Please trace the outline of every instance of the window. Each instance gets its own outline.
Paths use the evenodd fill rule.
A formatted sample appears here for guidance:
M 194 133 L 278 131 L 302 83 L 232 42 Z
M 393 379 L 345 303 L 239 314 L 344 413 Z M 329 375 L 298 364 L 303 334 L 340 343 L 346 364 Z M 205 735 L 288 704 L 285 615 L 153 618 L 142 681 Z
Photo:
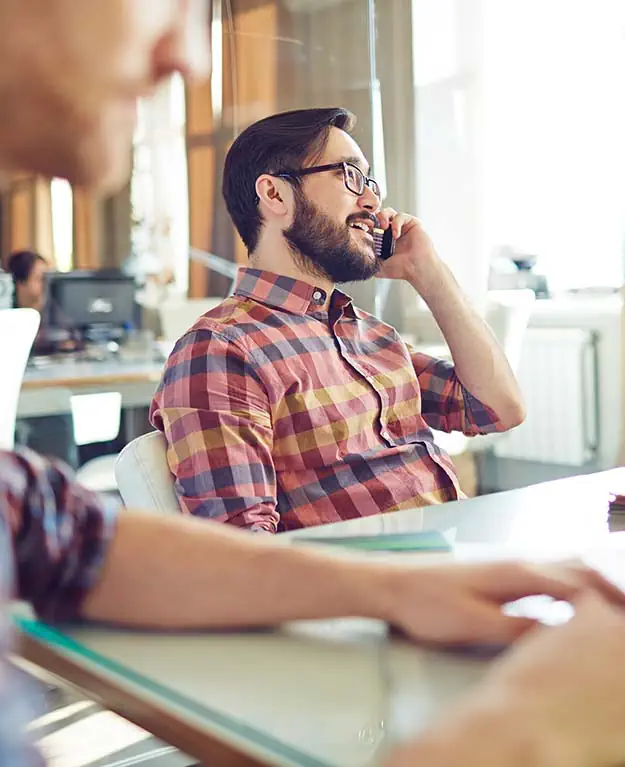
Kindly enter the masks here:
M 171 271 L 178 291 L 186 292 L 188 277 L 188 247 L 189 243 L 187 177 L 185 138 L 185 105 L 184 86 L 181 76 L 175 75 L 151 99 L 140 102 L 138 123 L 134 145 L 134 163 L 131 190 L 132 224 L 131 240 L 134 263 L 133 268 L 138 275 L 159 274 Z
M 618 286 L 623 283 L 623 243 L 625 232 L 625 43 L 623 36 L 624 5 L 616 0 L 568 2 L 564 0 L 485 0 L 477 4 L 458 0 L 413 0 L 417 123 L 417 193 L 420 215 L 463 284 L 478 290 L 485 282 L 490 259 L 503 245 L 538 257 L 536 272 L 545 273 L 553 290 L 601 285 Z
M 623 281 L 623 244 L 625 214 L 625 45 L 618 3 L 532 0 L 522 3 L 509 0 L 485 3 L 483 72 L 484 78 L 484 241 L 492 248 L 505 243 L 524 253 L 537 254 L 539 261 L 537 271 L 546 273 L 553 289 L 599 285 L 620 286 Z
M 55 265 L 59 271 L 70 271 L 73 266 L 73 195 L 70 183 L 64 179 L 54 178 L 51 182 L 51 189 L 52 235 Z

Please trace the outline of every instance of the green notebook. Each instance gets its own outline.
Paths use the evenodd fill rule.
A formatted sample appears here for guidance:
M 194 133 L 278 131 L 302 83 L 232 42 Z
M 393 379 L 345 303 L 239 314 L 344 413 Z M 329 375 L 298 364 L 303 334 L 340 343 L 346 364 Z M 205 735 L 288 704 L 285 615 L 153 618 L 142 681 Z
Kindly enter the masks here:
M 335 537 L 309 537 L 293 538 L 296 543 L 309 543 L 334 546 L 340 546 L 365 551 L 410 552 L 426 551 L 433 552 L 448 552 L 452 550 L 450 543 L 442 533 L 434 530 L 409 533 L 391 533 L 387 534 Z

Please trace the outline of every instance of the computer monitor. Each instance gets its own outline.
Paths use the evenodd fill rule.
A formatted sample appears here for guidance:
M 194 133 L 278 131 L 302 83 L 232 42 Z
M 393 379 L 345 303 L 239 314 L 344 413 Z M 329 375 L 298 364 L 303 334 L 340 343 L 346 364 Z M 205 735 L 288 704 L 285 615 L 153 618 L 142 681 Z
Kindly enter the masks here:
M 70 331 L 77 331 L 82 335 L 92 330 L 108 328 L 112 330 L 121 330 L 135 324 L 135 288 L 134 279 L 116 270 L 77 270 L 67 273 L 49 273 L 47 277 L 46 298 L 44 316 L 44 322 L 49 328 Z

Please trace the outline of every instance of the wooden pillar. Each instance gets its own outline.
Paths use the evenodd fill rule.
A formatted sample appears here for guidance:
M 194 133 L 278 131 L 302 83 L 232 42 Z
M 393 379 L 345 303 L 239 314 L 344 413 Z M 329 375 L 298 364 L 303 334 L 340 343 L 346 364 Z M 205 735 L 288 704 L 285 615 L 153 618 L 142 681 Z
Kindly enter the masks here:
M 189 182 L 190 245 L 213 253 L 240 264 L 247 263 L 247 253 L 231 222 L 221 195 L 222 168 L 226 153 L 239 132 L 253 122 L 277 110 L 277 74 L 279 27 L 279 12 L 276 0 L 259 3 L 255 0 L 234 0 L 232 4 L 233 18 L 223 21 L 223 56 L 213 62 L 213 78 L 219 78 L 222 85 L 222 102 L 214 108 L 210 83 L 187 88 L 187 158 Z M 205 267 L 191 262 L 189 274 L 189 296 L 222 295 L 230 281 L 209 271 Z
M 225 89 L 225 104 L 236 117 L 237 129 L 242 130 L 250 124 L 276 111 L 278 103 L 277 73 L 278 53 L 278 33 L 279 13 L 276 1 L 259 4 L 245 0 L 235 4 L 234 20 L 235 34 L 228 37 L 229 46 L 234 46 L 233 56 L 228 59 L 235 62 L 235 72 L 231 72 L 231 67 L 226 67 L 227 78 L 231 83 L 230 87 Z M 233 227 L 233 260 L 239 264 L 246 264 L 248 260 L 247 250 Z M 241 45 L 241 41 L 247 41 L 245 45 Z
M 32 187 L 30 181 L 14 185 L 9 194 L 9 238 L 8 249 L 10 251 L 33 248 L 34 217 Z
M 74 268 L 95 269 L 100 266 L 101 228 L 100 201 L 92 194 L 84 190 L 73 188 L 74 264 Z
M 215 147 L 212 139 L 213 117 L 210 82 L 188 86 L 186 93 L 186 125 L 189 213 L 189 243 L 192 248 L 212 251 L 215 195 L 216 189 Z M 199 263 L 189 261 L 189 288 L 188 293 L 190 297 L 202 297 L 208 295 L 209 285 L 209 274 L 207 269 Z
M 53 262 L 53 253 L 50 183 L 47 179 L 23 174 L 14 174 L 7 180 L 2 193 L 2 262 L 12 251 L 31 248 Z

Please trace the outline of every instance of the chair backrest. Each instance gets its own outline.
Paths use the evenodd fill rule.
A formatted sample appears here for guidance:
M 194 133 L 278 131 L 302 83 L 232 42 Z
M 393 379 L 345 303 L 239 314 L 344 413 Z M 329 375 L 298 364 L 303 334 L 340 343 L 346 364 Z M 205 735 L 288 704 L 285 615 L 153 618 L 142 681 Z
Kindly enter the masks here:
M 154 511 L 165 514 L 180 513 L 181 509 L 174 488 L 174 478 L 169 469 L 166 453 L 167 444 L 162 432 L 154 431 L 133 440 L 120 452 L 115 465 L 115 475 L 119 492 L 126 506 L 145 511 Z
M 16 417 L 19 395 L 29 354 L 36 336 L 40 321 L 40 314 L 32 309 L 0 309 L 0 352 L 2 359 L 2 374 L 0 378 L 0 400 L 2 404 L 0 408 L 0 449 L 9 450 L 13 449 Z
M 195 322 L 202 314 L 214 308 L 225 299 L 221 298 L 175 299 L 175 298 L 164 302 L 159 308 L 162 335 L 165 340 L 172 341 L 179 339 Z

